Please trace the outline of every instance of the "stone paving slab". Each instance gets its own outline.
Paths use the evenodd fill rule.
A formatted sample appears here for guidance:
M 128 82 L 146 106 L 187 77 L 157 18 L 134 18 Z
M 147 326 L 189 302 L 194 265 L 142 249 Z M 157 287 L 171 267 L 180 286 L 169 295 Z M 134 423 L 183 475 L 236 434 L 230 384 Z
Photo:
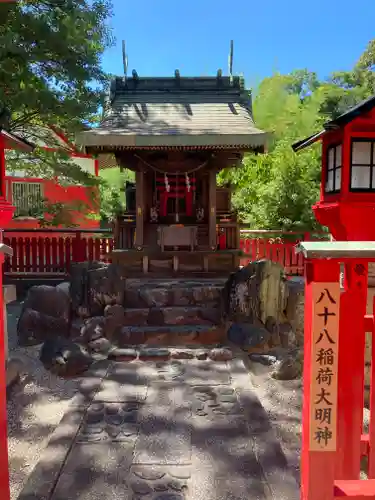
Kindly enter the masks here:
M 187 360 L 141 363 L 113 363 L 98 365 L 97 375 L 92 370 L 83 386 L 83 394 L 77 395 L 76 401 L 84 401 L 84 405 L 73 405 L 54 434 L 48 447 L 25 487 L 18 500 L 238 500 L 298 500 L 299 492 L 264 410 L 251 389 L 250 379 L 241 359 L 228 362 Z
M 127 478 L 130 468 L 134 444 L 116 444 L 112 443 L 92 444 L 80 444 L 76 443 L 73 447 L 50 500 L 133 500 L 133 495 L 127 484 Z
M 194 359 L 190 360 L 181 360 L 181 364 L 183 367 L 183 373 L 180 378 L 186 385 L 197 386 L 202 385 L 206 386 L 229 385 L 231 384 L 231 376 L 230 371 L 226 362 L 217 362 L 209 360 L 199 360 Z
M 156 377 L 155 366 L 151 363 L 132 362 L 130 363 L 125 362 L 123 363 L 113 363 L 109 369 L 107 376 L 103 379 L 100 387 L 96 393 L 94 399 L 96 401 L 106 401 L 110 402 L 123 401 L 143 401 L 146 399 L 149 382 Z
M 141 419 L 139 429 L 139 436 L 135 448 L 133 464 L 189 464 L 191 460 L 191 410 L 184 408 L 175 408 L 166 406 L 162 407 L 150 406 L 144 409 L 144 413 Z

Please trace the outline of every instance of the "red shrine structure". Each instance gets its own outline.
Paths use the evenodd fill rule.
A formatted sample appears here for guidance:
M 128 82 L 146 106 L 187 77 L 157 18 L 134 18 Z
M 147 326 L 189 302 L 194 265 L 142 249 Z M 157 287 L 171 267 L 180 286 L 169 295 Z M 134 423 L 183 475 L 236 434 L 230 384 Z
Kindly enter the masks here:
M 11 249 L 2 243 L 2 236 L 1 234 L 0 251 L 0 491 L 4 500 L 10 500 L 9 481 L 8 454 L 7 439 L 7 418 L 6 395 L 6 384 L 5 351 L 4 326 L 4 316 L 2 278 L 2 267 L 4 260 L 4 255 L 11 252 Z M 6 191 L 5 174 L 6 170 L 5 153 L 5 149 L 20 149 L 26 152 L 32 151 L 34 146 L 27 141 L 7 131 L 0 127 L 0 231 L 9 226 L 11 220 L 14 212 L 14 207 L 6 200 Z
M 135 184 L 126 186 L 126 212 L 117 218 L 114 229 L 115 249 L 112 255 L 112 261 L 126 266 L 127 274 L 197 272 L 227 273 L 237 268 L 240 254 L 239 224 L 231 206 L 231 186 L 217 186 L 216 176 L 223 169 L 240 165 L 244 153 L 250 151 L 263 152 L 267 135 L 255 127 L 252 115 L 251 93 L 246 89 L 242 77 L 224 77 L 220 69 L 215 77 L 182 77 L 177 69 L 174 77 L 142 78 L 134 71 L 132 78 L 114 78 L 103 119 L 99 127 L 81 133 L 77 141 L 85 146 L 87 154 L 97 155 L 101 165 L 103 157 L 113 156 L 117 165 L 135 171 Z
M 324 130 L 294 145 L 293 150 L 298 151 L 318 141 L 322 141 L 322 175 L 320 200 L 313 208 L 318 221 L 329 228 L 336 242 L 304 242 L 299 247 L 306 259 L 305 272 L 305 351 L 301 500 L 330 500 L 348 497 L 358 500 L 375 499 L 375 424 L 372 417 L 375 413 L 375 301 L 372 315 L 365 315 L 368 290 L 368 264 L 375 261 L 375 95 L 324 125 Z M 371 420 L 369 434 L 363 435 L 365 344 L 365 332 L 372 332 L 372 347 L 370 401 Z M 367 458 L 367 480 L 360 480 L 362 458 Z

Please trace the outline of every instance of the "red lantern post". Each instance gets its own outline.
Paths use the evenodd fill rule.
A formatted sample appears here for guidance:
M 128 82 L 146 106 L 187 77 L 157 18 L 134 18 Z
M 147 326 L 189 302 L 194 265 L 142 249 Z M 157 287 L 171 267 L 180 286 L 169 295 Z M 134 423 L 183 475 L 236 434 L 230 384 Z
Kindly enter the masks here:
M 313 208 L 317 220 L 323 225 L 328 227 L 336 241 L 367 242 L 375 241 L 375 95 L 334 120 L 325 124 L 323 131 L 295 144 L 292 149 L 298 151 L 318 141 L 322 141 L 322 175 L 320 200 Z M 367 262 L 355 263 L 349 260 L 341 265 L 344 276 L 344 289 L 341 295 L 340 305 L 341 309 L 339 328 L 340 348 L 338 371 L 339 389 L 338 395 L 337 452 L 335 462 L 335 479 L 358 480 L 360 472 L 363 407 L 365 332 L 364 317 L 366 312 L 367 290 Z M 358 249 L 360 244 L 355 245 Z
M 2 267 L 4 260 L 4 255 L 11 254 L 12 249 L 0 242 L 0 497 L 5 500 L 10 500 L 9 479 L 8 450 L 7 443 L 7 419 L 6 396 L 6 368 L 5 364 L 6 360 L 4 330 L 4 305 L 2 278 Z M 14 208 L 6 199 L 5 176 L 6 167 L 5 154 L 5 149 L 22 149 L 26 151 L 32 151 L 33 146 L 27 142 L 8 132 L 0 128 L 0 231 L 9 226 L 11 220 L 14 212 Z

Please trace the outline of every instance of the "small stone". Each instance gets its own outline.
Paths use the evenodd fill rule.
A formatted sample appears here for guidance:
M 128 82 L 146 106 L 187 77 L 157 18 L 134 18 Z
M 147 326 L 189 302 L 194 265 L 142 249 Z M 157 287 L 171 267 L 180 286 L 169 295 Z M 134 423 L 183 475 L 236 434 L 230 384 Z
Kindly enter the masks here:
M 111 343 L 108 339 L 102 337 L 89 342 L 88 347 L 89 351 L 103 354 L 107 354 L 112 348 L 113 347 Z
M 201 360 L 206 360 L 208 356 L 208 351 L 202 350 L 200 350 L 196 352 L 196 359 Z
M 170 356 L 170 353 L 168 349 L 160 348 L 145 348 L 140 350 L 139 355 L 139 359 L 142 360 L 159 360 L 157 361 L 164 360 L 168 360 Z
M 226 348 L 216 348 L 211 350 L 209 354 L 209 358 L 214 361 L 228 361 L 232 359 L 233 359 L 233 354 L 231 350 Z
M 145 482 L 138 481 L 136 482 L 132 482 L 130 485 L 133 492 L 139 495 L 143 496 L 148 495 L 152 493 L 152 488 Z
M 265 354 L 251 353 L 253 354 L 249 354 L 249 359 L 254 362 L 256 362 L 262 364 L 266 366 L 270 366 L 276 363 L 278 359 L 274 356 Z
M 271 373 L 272 378 L 280 380 L 292 380 L 302 376 L 303 368 L 303 351 L 299 349 L 294 349 L 289 352 L 286 356 L 275 364 L 275 370 Z
M 184 351 L 182 350 L 180 351 L 176 351 L 172 353 L 171 354 L 171 358 L 174 359 L 193 359 L 194 357 L 193 353 L 188 351 Z
M 184 496 L 183 494 L 173 493 L 162 493 L 154 497 L 154 500 L 184 500 Z
M 45 368 L 60 377 L 72 377 L 80 375 L 88 369 L 93 360 L 81 346 L 67 339 L 59 338 L 47 340 L 42 347 L 39 358 Z
M 119 348 L 115 348 L 109 353 L 108 358 L 108 359 L 116 361 L 131 361 L 137 358 L 137 353 L 135 349 Z
M 99 317 L 94 317 L 87 319 L 81 329 L 81 336 L 85 342 L 89 343 L 90 342 L 98 339 L 105 336 L 105 318 L 101 316 L 97 316 Z

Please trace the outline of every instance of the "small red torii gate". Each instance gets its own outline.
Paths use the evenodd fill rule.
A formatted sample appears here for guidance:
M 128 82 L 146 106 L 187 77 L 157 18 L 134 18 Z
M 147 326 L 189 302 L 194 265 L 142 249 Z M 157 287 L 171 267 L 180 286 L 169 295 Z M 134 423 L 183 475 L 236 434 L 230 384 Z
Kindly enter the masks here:
M 375 241 L 369 242 L 301 242 L 295 251 L 303 253 L 306 260 L 305 269 L 304 386 L 303 423 L 301 469 L 301 500 L 336 500 L 347 497 L 359 500 L 375 499 L 375 422 L 371 417 L 369 435 L 362 435 L 364 396 L 365 341 L 365 331 L 371 330 L 375 336 L 374 316 L 366 316 L 368 262 L 375 262 Z M 370 415 L 375 413 L 375 341 L 372 348 Z M 368 480 L 360 480 L 361 457 L 368 455 Z

